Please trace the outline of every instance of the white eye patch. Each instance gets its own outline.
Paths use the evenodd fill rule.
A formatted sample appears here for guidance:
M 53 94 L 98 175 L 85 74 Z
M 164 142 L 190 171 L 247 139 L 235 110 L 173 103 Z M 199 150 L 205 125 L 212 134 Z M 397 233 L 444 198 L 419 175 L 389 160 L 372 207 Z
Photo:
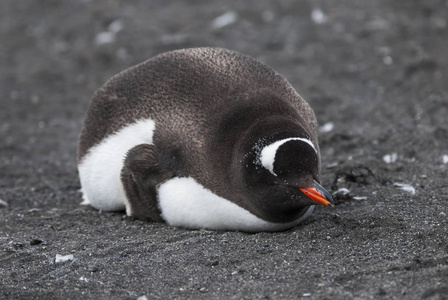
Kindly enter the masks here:
M 304 138 L 294 137 L 292 138 L 288 138 L 281 140 L 275 142 L 263 148 L 263 149 L 260 154 L 260 159 L 262 166 L 268 170 L 275 176 L 277 176 L 273 170 L 276 153 L 279 147 L 285 143 L 292 140 L 298 140 L 306 143 L 312 147 L 317 154 L 317 151 L 314 145 L 311 141 L 311 140 Z

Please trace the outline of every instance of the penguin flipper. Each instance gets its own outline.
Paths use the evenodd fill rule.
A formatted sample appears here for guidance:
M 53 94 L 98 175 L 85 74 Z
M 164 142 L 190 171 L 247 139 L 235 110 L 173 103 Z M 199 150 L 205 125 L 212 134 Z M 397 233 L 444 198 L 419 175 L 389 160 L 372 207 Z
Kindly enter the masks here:
M 160 170 L 157 160 L 157 151 L 155 146 L 150 144 L 139 144 L 128 151 L 124 163 L 120 176 L 126 195 L 128 202 L 126 209 L 127 215 L 146 220 L 162 222 L 163 220 L 160 215 L 160 211 L 158 207 L 157 199 L 156 186 L 166 180 L 174 176 L 172 172 Z

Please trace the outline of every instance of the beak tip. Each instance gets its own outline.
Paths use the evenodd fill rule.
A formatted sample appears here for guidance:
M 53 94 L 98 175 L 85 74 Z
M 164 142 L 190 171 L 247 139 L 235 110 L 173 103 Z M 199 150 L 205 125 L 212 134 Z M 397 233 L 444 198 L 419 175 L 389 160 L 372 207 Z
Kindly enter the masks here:
M 315 202 L 322 205 L 334 207 L 334 202 L 333 198 L 329 192 L 321 186 L 318 182 L 314 180 L 314 188 L 308 187 L 310 188 L 302 188 L 300 189 L 304 194 Z

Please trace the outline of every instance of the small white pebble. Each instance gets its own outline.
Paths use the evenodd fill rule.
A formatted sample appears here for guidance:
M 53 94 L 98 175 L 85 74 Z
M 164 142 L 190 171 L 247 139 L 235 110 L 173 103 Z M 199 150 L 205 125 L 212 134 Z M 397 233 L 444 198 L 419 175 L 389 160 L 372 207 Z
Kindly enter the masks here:
M 148 300 L 147 296 L 145 295 L 143 295 L 139 297 L 138 296 L 137 300 Z
M 115 32 L 112 32 L 106 31 L 104 32 L 98 33 L 95 38 L 95 44 L 98 45 L 109 44 L 115 42 Z
M 412 185 L 403 183 L 396 183 L 392 184 L 397 188 L 406 192 L 408 192 L 412 194 L 415 194 L 416 190 L 415 189 Z
M 356 196 L 352 198 L 355 200 L 367 200 L 368 198 L 364 196 Z
M 337 190 L 332 194 L 335 195 L 345 195 L 350 194 L 350 191 L 346 188 L 341 188 Z
M 334 129 L 334 123 L 332 122 L 327 122 L 329 123 L 325 123 L 324 125 L 319 128 L 319 131 L 323 133 L 330 132 Z
M 55 263 L 65 262 L 68 261 L 72 261 L 74 260 L 74 256 L 72 254 L 66 255 L 64 255 L 56 254 Z
M 448 164 L 448 155 L 443 155 L 442 158 L 443 164 Z
M 0 199 L 0 208 L 8 207 L 8 203 Z
M 323 11 L 319 8 L 316 8 L 312 10 L 311 15 L 311 19 L 312 19 L 314 23 L 318 24 L 322 24 L 326 22 L 327 20 L 327 18 Z
M 213 20 L 212 24 L 212 28 L 215 29 L 219 29 L 227 26 L 232 24 L 236 22 L 238 17 L 237 13 L 233 11 L 229 11 L 219 16 Z
M 397 160 L 398 156 L 397 153 L 390 153 L 392 154 L 387 154 L 383 156 L 383 161 L 388 164 L 393 163 Z
M 310 297 L 311 295 L 311 293 L 305 293 L 304 292 L 303 297 Z

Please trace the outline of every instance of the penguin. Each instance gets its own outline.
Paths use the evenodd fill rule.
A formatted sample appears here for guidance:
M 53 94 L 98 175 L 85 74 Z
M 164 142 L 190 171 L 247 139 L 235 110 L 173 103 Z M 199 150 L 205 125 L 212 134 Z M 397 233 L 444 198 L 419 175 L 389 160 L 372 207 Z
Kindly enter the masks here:
M 186 228 L 254 232 L 287 230 L 309 218 L 316 204 L 333 206 L 332 196 L 321 186 L 320 169 L 320 153 L 317 134 L 317 121 L 313 110 L 284 77 L 265 64 L 247 55 L 221 48 L 190 48 L 163 53 L 117 74 L 96 91 L 90 104 L 79 139 L 77 161 L 84 203 L 103 211 L 126 211 L 127 216 Z

